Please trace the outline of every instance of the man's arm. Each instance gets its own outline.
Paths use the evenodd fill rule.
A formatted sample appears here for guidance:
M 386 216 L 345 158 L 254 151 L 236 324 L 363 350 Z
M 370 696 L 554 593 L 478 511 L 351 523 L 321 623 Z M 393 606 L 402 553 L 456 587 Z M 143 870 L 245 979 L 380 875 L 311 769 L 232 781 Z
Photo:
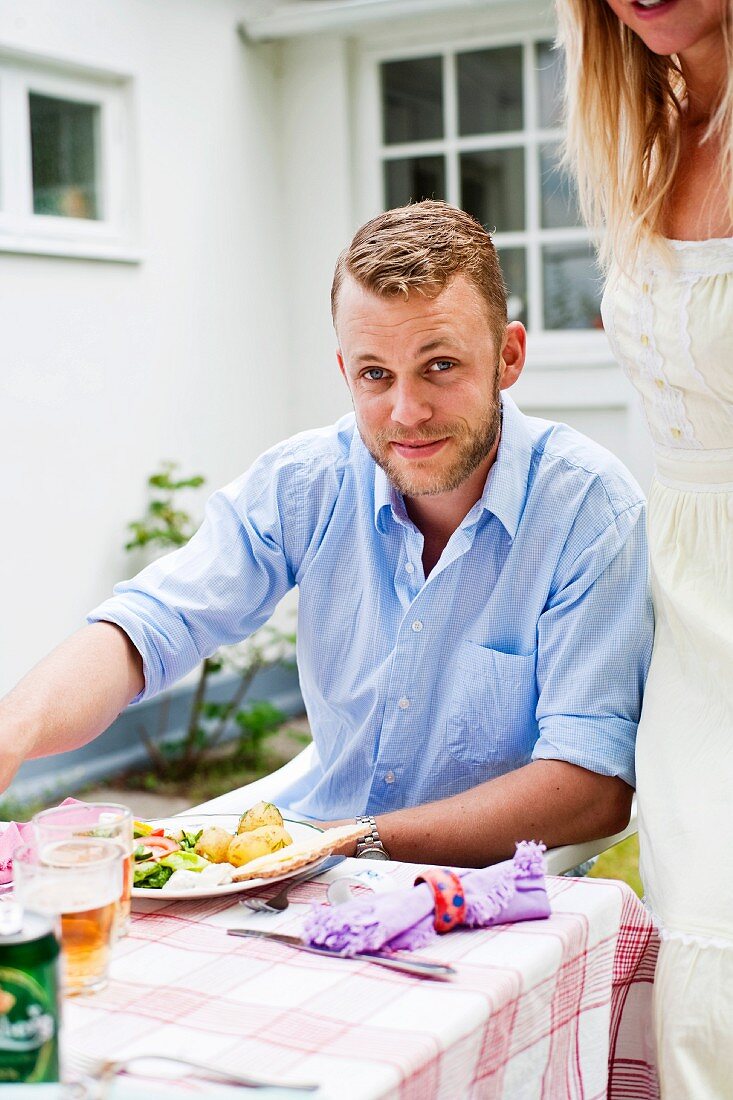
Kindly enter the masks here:
M 622 779 L 598 774 L 562 761 L 538 760 L 519 769 L 446 799 L 377 816 L 379 835 L 393 859 L 411 862 L 427 862 L 464 866 L 483 866 L 513 856 L 516 841 L 530 839 L 542 840 L 549 848 L 603 837 L 621 830 L 628 824 L 633 791 Z
M 100 622 L 79 630 L 39 663 L 0 704 L 0 790 L 6 789 L 24 759 L 67 751 L 86 744 L 109 726 L 128 703 L 140 693 L 144 686 L 142 659 L 124 632 L 112 623 Z

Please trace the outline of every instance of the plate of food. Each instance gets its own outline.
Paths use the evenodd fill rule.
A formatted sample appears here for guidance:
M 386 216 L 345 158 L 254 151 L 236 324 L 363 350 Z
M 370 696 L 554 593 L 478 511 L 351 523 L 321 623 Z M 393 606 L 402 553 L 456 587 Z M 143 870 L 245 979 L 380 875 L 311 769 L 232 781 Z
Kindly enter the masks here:
M 287 878 L 306 869 L 316 869 L 339 845 L 363 835 L 363 826 L 351 825 L 327 829 L 305 822 L 285 819 L 277 807 L 270 803 L 260 802 L 243 813 L 215 815 L 190 813 L 153 821 L 135 821 L 132 898 L 177 900 L 220 896 L 258 888 Z

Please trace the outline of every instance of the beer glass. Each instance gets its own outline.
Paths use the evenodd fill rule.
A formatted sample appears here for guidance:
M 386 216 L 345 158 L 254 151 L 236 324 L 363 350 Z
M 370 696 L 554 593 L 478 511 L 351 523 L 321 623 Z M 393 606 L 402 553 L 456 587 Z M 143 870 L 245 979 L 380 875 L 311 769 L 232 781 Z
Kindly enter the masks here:
M 61 933 L 63 989 L 68 994 L 98 991 L 107 984 L 116 907 L 122 893 L 123 879 L 119 842 L 95 837 L 72 838 L 33 845 L 20 846 L 13 854 L 14 895 L 24 907 L 60 919 Z
M 32 819 L 39 845 L 74 837 L 93 836 L 117 841 L 121 850 L 123 882 L 123 892 L 117 907 L 115 930 L 117 937 L 126 934 L 129 929 L 131 904 L 131 892 L 133 877 L 133 814 L 126 806 L 117 803 L 96 802 L 92 803 L 71 803 L 39 812 Z

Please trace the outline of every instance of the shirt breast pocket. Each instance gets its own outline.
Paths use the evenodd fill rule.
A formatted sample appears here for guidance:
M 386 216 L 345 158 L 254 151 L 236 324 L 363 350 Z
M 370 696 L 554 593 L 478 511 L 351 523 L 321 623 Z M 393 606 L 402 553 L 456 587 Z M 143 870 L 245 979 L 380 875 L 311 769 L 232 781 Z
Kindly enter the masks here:
M 450 753 L 458 760 L 470 765 L 491 765 L 490 774 L 502 774 L 528 763 L 538 734 L 536 719 L 537 694 L 536 675 L 536 652 L 528 655 L 516 655 L 485 647 L 472 641 L 464 641 L 459 648 L 455 680 L 449 706 L 447 726 L 447 742 Z

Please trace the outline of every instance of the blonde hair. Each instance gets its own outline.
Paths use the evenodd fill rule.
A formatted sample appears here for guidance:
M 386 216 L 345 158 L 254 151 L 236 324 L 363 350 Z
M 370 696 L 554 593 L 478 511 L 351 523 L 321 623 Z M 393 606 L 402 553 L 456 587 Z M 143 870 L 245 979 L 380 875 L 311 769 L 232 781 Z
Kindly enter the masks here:
M 558 44 L 565 49 L 566 67 L 565 99 L 567 126 L 564 162 L 575 174 L 581 211 L 590 228 L 601 235 L 598 244 L 601 265 L 607 270 L 612 258 L 629 269 L 643 241 L 662 238 L 665 207 L 680 159 L 680 118 L 687 89 L 677 58 L 653 54 L 636 34 L 623 24 L 605 0 L 555 0 L 559 26 Z M 729 214 L 733 215 L 733 0 L 723 0 L 723 32 L 728 61 L 726 83 L 718 106 L 707 129 L 705 140 L 718 136 L 722 145 L 721 174 L 729 194 Z
M 350 276 L 361 286 L 376 295 L 386 297 L 407 296 L 414 290 L 428 298 L 436 297 L 456 275 L 463 274 L 470 280 L 486 303 L 493 335 L 500 345 L 507 323 L 507 294 L 493 241 L 483 226 L 465 211 L 441 201 L 427 200 L 384 212 L 363 225 L 337 260 L 331 291 L 332 316 L 335 324 L 339 293 L 345 277 Z

